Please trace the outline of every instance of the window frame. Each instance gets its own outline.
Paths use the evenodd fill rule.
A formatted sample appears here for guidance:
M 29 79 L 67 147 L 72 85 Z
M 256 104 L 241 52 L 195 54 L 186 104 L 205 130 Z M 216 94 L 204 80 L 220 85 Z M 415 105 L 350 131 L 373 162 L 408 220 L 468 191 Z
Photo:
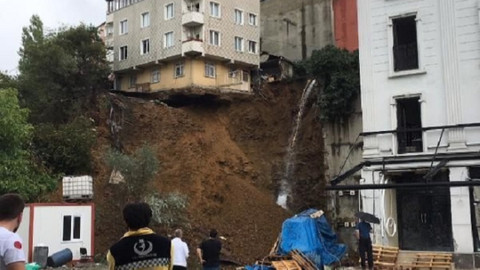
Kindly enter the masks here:
M 108 24 L 107 22 L 105 29 L 106 27 L 106 36 L 112 36 L 114 33 L 114 24 L 113 22 L 109 22 Z
M 217 18 L 221 18 L 221 7 L 220 3 L 214 1 L 210 1 L 209 8 L 210 6 L 209 12 L 211 17 Z M 214 6 L 218 7 L 217 8 L 217 13 L 219 14 L 214 14 Z
M 148 11 L 144 12 L 140 15 L 141 28 L 145 28 L 150 27 L 150 12 Z M 145 19 L 144 21 L 145 15 L 147 15 L 146 19 L 147 18 L 148 18 L 148 22 L 145 26 Z
M 168 31 L 170 32 L 165 32 L 164 35 L 164 48 L 170 48 L 175 46 L 175 44 L 174 31 Z M 167 41 L 168 41 L 167 37 L 170 35 L 171 33 L 171 44 L 169 45 Z
M 154 69 L 151 73 L 151 83 L 159 83 L 160 81 L 160 69 Z M 156 75 L 156 79 L 155 81 L 155 77 Z
M 170 20 L 174 18 L 175 16 L 175 7 L 174 2 L 170 2 L 172 3 L 168 3 L 164 5 L 164 19 L 166 20 Z M 169 15 L 168 9 L 170 5 L 172 7 L 171 12 L 171 17 L 169 17 L 170 13 Z
M 248 19 L 249 23 L 249 25 L 254 26 L 258 26 L 258 15 L 254 13 L 249 13 Z M 251 17 L 252 15 L 254 19 L 255 19 L 253 24 L 251 21 Z
M 388 15 L 387 35 L 388 51 L 388 78 L 391 79 L 404 76 L 425 74 L 426 72 L 423 61 L 423 41 L 422 20 L 420 16 L 418 11 L 406 11 L 406 12 L 391 14 Z M 399 71 L 394 71 L 394 61 L 393 48 L 394 44 L 393 31 L 393 20 L 400 18 L 409 17 L 411 16 L 415 16 L 417 36 L 417 45 L 418 69 L 405 70 Z
M 119 49 L 119 61 L 127 60 L 128 58 L 128 45 L 123 45 L 125 46 L 120 46 Z M 125 53 L 122 53 L 122 48 L 125 48 Z
M 217 47 L 221 46 L 221 35 L 220 31 L 212 29 L 210 30 L 209 31 L 209 44 L 213 46 L 219 46 Z M 217 43 L 212 42 L 216 40 L 213 39 L 212 41 L 212 34 L 216 34 L 217 38 Z
M 234 11 L 234 24 L 237 25 L 244 25 L 244 11 L 241 9 L 235 8 Z M 240 22 L 237 22 L 237 12 L 239 12 L 241 16 L 240 17 Z
M 82 217 L 81 215 L 73 214 L 63 214 L 62 217 L 62 243 L 73 242 L 77 242 L 82 241 Z M 70 225 L 68 231 L 68 239 L 65 239 L 66 234 L 65 227 L 65 218 L 69 216 L 69 221 Z M 76 231 L 76 220 L 79 219 L 78 226 L 78 237 L 75 237 Z
M 141 55 L 145 55 L 149 54 L 150 50 L 150 38 L 145 38 L 140 41 L 140 53 Z M 146 41 L 148 42 L 147 46 L 148 50 L 146 51 L 144 51 L 144 42 Z
M 136 74 L 131 74 L 129 78 L 129 88 L 136 88 L 137 83 L 137 79 L 138 79 Z
M 175 62 L 174 69 L 174 77 L 176 78 L 180 78 L 185 76 L 185 63 L 183 62 L 177 62 L 176 64 Z M 180 68 L 181 72 L 181 74 L 177 74 L 177 67 Z
M 124 35 L 128 34 L 128 20 L 126 19 L 122 20 L 121 20 L 119 24 L 119 35 Z M 122 26 L 125 25 L 125 27 Z
M 243 37 L 235 36 L 234 39 L 234 48 L 236 52 L 244 52 L 244 39 Z M 237 38 L 240 42 L 240 50 L 238 49 L 237 48 Z
M 258 53 L 257 52 L 257 42 L 252 40 L 248 40 L 248 52 L 254 54 Z M 253 44 L 254 45 L 254 49 L 253 51 L 249 50 L 251 49 L 251 46 L 249 45 Z
M 205 72 L 204 76 L 208 78 L 216 78 L 216 67 L 215 63 L 211 62 L 205 62 L 204 68 L 205 66 Z M 210 71 L 212 71 L 212 74 L 210 74 Z

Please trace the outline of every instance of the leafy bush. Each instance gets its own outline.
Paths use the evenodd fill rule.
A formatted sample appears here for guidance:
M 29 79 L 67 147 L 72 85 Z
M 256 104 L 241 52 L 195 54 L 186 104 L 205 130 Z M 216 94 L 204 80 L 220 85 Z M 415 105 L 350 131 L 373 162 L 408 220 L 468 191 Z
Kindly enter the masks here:
M 186 209 L 188 205 L 187 199 L 186 195 L 174 192 L 176 193 L 168 193 L 164 195 L 157 193 L 150 194 L 145 197 L 145 202 L 151 206 L 153 214 L 152 218 L 154 222 L 160 225 L 168 226 L 177 225 L 186 225 Z
M 35 129 L 33 143 L 36 156 L 40 158 L 44 163 L 48 167 L 55 173 L 62 173 L 71 175 L 80 174 L 89 174 L 91 170 L 91 148 L 95 142 L 95 131 L 92 121 L 83 117 L 76 117 L 73 121 L 66 124 L 56 126 L 49 123 L 37 125 Z
M 111 149 L 106 156 L 106 164 L 112 169 L 119 170 L 124 177 L 128 195 L 132 197 L 135 200 L 140 200 L 147 193 L 148 185 L 158 170 L 159 163 L 155 153 L 150 146 L 144 144 L 141 148 L 137 149 L 132 156 Z
M 317 104 L 320 109 L 320 118 L 325 121 L 333 122 L 338 121 L 342 121 L 347 118 L 353 112 L 354 108 L 353 103 L 359 94 L 360 88 L 359 65 L 358 52 L 352 53 L 346 50 L 339 48 L 329 45 L 319 50 L 312 51 L 312 56 L 307 60 L 297 63 L 295 70 L 297 76 L 307 76 L 315 78 L 324 86 L 318 94 Z
M 0 89 L 0 194 L 11 192 L 15 192 L 19 193 L 28 201 L 33 201 L 43 193 L 54 189 L 56 184 L 55 178 L 49 175 L 39 166 L 33 162 L 32 156 L 29 147 L 32 137 L 33 127 L 27 122 L 28 114 L 28 110 L 20 108 L 16 89 Z

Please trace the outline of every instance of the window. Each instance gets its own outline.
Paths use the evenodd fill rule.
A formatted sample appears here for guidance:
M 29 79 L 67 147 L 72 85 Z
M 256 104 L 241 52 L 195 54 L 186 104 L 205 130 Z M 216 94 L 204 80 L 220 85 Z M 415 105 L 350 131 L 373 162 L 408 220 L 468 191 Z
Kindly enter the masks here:
M 243 52 L 243 38 L 239 37 L 235 37 L 235 50 L 238 52 Z
M 216 74 L 216 70 L 215 65 L 216 64 L 207 62 L 205 64 L 205 76 L 208 77 L 215 78 Z
M 210 30 L 210 43 L 211 45 L 220 46 L 220 33 L 218 31 Z
M 130 77 L 129 84 L 130 88 L 132 88 L 136 87 L 137 80 L 137 76 L 135 75 L 131 75 Z
M 67 216 L 63 216 L 63 233 L 62 240 L 65 241 L 80 240 L 81 238 L 81 218 L 80 216 L 76 216 L 66 215 Z
M 174 69 L 175 74 L 175 78 L 176 78 L 184 76 L 184 63 L 177 63 L 175 66 L 175 71 Z
M 113 23 L 108 23 L 106 26 L 106 35 L 109 36 L 113 35 Z
M 220 4 L 215 2 L 210 2 L 210 15 L 214 17 L 218 17 L 218 19 L 221 15 L 220 10 Z
M 253 26 L 256 26 L 257 24 L 257 15 L 255 14 L 249 13 L 249 24 Z
M 416 15 L 412 15 L 414 16 L 403 17 L 392 19 L 393 41 L 393 64 L 395 72 L 399 71 L 417 69 L 419 68 L 418 53 L 417 38 Z
M 121 48 L 120 46 L 119 59 L 119 60 L 123 60 L 127 59 L 128 55 L 127 46 L 122 46 Z
M 249 41 L 248 44 L 249 45 L 248 48 L 249 53 L 256 53 L 257 51 L 257 43 L 254 41 Z
M 235 9 L 234 14 L 234 20 L 235 24 L 239 25 L 243 25 L 243 11 L 239 10 L 240 9 Z
M 151 82 L 154 83 L 158 83 L 160 80 L 160 71 L 157 69 L 156 69 L 152 71 L 151 78 Z
M 172 3 L 165 5 L 165 20 L 172 19 L 174 16 L 174 4 Z
M 242 74 L 243 82 L 248 82 L 249 80 L 249 73 L 246 71 L 241 72 L 244 74 Z
M 167 32 L 169 33 L 165 33 L 164 38 L 164 47 L 167 48 L 174 46 L 174 33 L 172 32 Z
M 141 14 L 141 28 L 144 28 L 150 26 L 150 16 L 149 12 L 146 12 Z
M 417 152 L 423 152 L 422 134 L 422 130 L 414 130 L 417 129 L 421 129 L 422 126 L 421 121 L 421 114 L 420 101 L 418 96 L 413 98 L 407 98 L 397 99 L 396 103 L 397 109 L 397 130 L 398 152 L 399 154 Z
M 141 41 L 141 53 L 142 55 L 147 54 L 148 54 L 150 50 L 149 43 L 149 39 L 146 39 Z
M 124 21 L 120 21 L 120 32 L 121 36 L 123 34 L 127 34 L 128 32 L 128 21 L 126 20 L 122 20 Z

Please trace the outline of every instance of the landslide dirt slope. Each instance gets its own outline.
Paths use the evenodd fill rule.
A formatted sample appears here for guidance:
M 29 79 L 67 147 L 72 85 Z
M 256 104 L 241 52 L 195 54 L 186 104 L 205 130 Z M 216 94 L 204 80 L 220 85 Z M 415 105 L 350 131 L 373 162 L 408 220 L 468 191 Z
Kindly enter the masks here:
M 268 254 L 280 231 L 282 222 L 293 214 L 276 205 L 275 196 L 278 181 L 283 173 L 284 159 L 292 124 L 297 111 L 297 103 L 304 86 L 303 82 L 298 83 L 269 85 L 262 90 L 262 94 L 245 99 L 235 99 L 217 104 L 207 103 L 174 108 L 166 105 L 136 98 L 118 97 L 127 109 L 124 113 L 125 124 L 122 128 L 120 138 L 125 152 L 130 153 L 146 142 L 156 150 L 161 165 L 154 181 L 154 188 L 161 192 L 180 192 L 187 195 L 189 203 L 188 211 L 189 227 L 184 228 L 192 256 L 195 249 L 211 228 L 216 228 L 224 238 L 224 254 L 243 263 L 252 263 Z M 110 245 L 122 235 L 125 229 L 119 206 L 125 198 L 118 198 L 115 191 L 116 185 L 107 183 L 110 173 L 104 162 L 105 151 L 113 144 L 107 121 L 110 111 L 106 109 L 101 114 L 98 130 L 99 137 L 94 151 L 95 165 L 95 202 L 97 207 L 95 240 L 97 253 L 105 253 Z M 320 184 L 323 174 L 323 144 L 320 126 L 314 116 L 314 110 L 310 109 L 305 118 L 304 127 L 300 133 L 297 175 L 299 186 L 293 187 L 297 194 L 293 201 L 298 209 L 312 206 L 321 207 Z M 168 234 L 175 228 L 168 228 Z

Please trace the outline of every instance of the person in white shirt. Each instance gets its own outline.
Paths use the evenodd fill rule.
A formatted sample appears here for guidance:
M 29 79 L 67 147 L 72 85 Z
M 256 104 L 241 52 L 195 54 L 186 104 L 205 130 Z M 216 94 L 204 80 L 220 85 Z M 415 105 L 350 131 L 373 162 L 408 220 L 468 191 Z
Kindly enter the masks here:
M 189 250 L 187 244 L 181 239 L 183 235 L 183 233 L 181 229 L 176 229 L 174 233 L 175 237 L 172 241 L 172 248 L 174 257 L 173 258 L 173 270 L 186 270 L 187 268 L 187 259 L 189 255 Z
M 19 227 L 22 220 L 23 210 L 25 205 L 24 202 L 20 196 L 16 194 L 5 194 L 0 197 L 0 270 L 25 270 L 25 255 L 22 246 L 22 240 L 16 232 Z

